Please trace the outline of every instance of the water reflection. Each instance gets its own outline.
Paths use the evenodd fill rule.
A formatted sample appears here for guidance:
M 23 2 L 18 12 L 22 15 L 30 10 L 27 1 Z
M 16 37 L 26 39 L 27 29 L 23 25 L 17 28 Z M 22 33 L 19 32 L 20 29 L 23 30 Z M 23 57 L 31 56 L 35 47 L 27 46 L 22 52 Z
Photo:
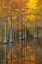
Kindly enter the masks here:
M 7 51 L 8 44 L 3 44 L 3 55 L 4 53 L 3 58 L 3 64 L 8 64 L 8 60 L 7 55 L 8 49 Z
M 19 40 L 15 39 L 13 43 L 11 43 L 7 42 L 10 44 L 5 45 L 7 44 L 0 43 L 0 64 L 42 64 L 42 39 L 33 39 L 29 38 L 31 39 L 26 40 L 28 39 L 22 40 L 21 40 L 17 39 Z

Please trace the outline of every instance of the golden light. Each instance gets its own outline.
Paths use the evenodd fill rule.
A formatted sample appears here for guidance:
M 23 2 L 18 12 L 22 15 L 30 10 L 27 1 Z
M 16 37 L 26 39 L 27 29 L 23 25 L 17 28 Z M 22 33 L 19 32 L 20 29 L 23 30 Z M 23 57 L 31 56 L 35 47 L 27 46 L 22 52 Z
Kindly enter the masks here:
M 38 19 L 40 19 L 40 16 L 38 16 Z
M 34 0 L 33 2 L 33 0 L 29 0 L 29 2 L 27 4 L 28 8 L 33 9 L 35 9 L 37 6 L 38 0 Z
M 30 18 L 31 21 L 35 21 L 35 15 L 31 15 Z
M 36 19 L 35 15 L 31 14 L 31 15 L 25 17 L 31 21 L 35 21 L 35 17 Z

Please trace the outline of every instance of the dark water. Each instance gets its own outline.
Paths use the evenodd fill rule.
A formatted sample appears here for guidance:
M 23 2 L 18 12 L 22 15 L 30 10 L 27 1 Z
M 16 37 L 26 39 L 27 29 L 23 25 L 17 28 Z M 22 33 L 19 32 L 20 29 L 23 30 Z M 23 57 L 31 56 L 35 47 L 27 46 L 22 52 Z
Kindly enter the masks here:
M 9 43 L 8 41 L 8 44 L 4 44 L 0 42 L 0 64 L 42 64 L 42 39 L 34 39 L 28 38 L 30 39 L 20 40 L 15 39 L 13 43 Z

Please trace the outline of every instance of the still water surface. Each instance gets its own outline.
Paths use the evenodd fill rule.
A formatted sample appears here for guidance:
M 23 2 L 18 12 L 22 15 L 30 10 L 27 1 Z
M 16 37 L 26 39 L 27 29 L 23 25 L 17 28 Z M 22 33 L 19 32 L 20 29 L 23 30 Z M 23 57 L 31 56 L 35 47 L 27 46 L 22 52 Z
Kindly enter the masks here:
M 0 42 L 0 64 L 42 64 L 42 39 L 34 39 L 28 38 L 30 39 L 20 40 L 15 39 L 13 43 L 4 44 Z

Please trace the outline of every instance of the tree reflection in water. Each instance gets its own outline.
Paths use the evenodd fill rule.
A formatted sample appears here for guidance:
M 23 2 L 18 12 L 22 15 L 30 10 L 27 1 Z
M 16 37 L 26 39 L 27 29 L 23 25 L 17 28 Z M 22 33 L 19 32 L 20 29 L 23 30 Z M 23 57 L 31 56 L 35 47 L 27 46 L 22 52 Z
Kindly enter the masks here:
M 41 52 L 42 53 L 42 48 L 41 45 L 38 44 L 41 41 L 37 42 L 37 39 L 31 39 L 31 40 L 27 40 L 26 38 L 25 40 L 18 40 L 16 39 L 16 40 L 14 40 L 14 43 L 10 43 L 8 45 L 5 45 L 3 44 L 3 47 L 0 48 L 3 48 L 1 49 L 2 51 L 1 53 L 3 53 L 3 57 L 2 57 L 2 54 L 0 55 L 0 61 L 1 61 L 1 64 L 24 64 L 25 63 L 25 64 L 36 64 L 37 63 L 37 64 L 40 64 L 41 63 L 42 64 L 41 58 L 42 59 L 41 55 L 42 56 Z M 3 63 L 2 62 L 3 61 Z M 3 50 L 2 49 L 3 49 Z M 2 58 L 1 57 L 2 57 Z M 39 59 L 38 59 L 39 58 Z

